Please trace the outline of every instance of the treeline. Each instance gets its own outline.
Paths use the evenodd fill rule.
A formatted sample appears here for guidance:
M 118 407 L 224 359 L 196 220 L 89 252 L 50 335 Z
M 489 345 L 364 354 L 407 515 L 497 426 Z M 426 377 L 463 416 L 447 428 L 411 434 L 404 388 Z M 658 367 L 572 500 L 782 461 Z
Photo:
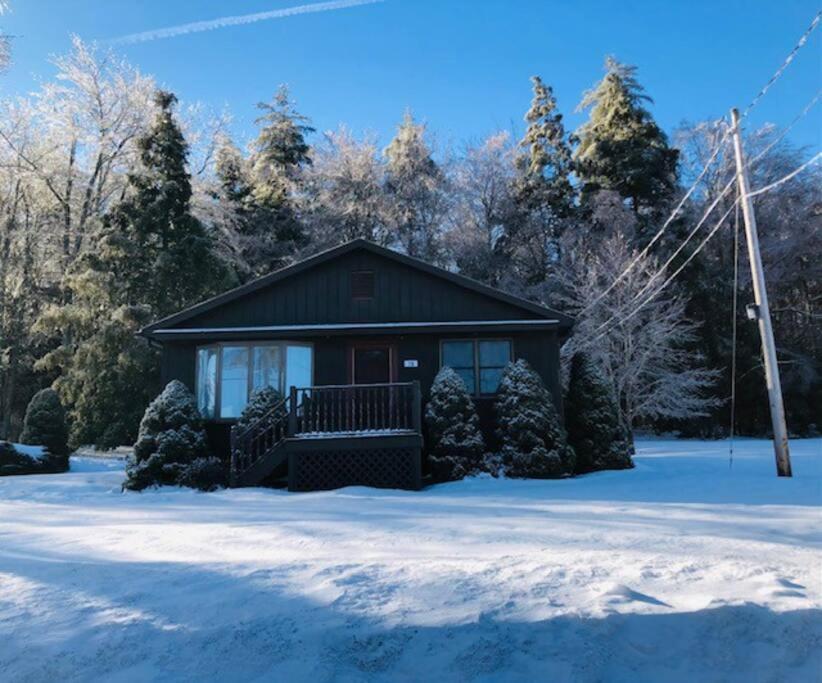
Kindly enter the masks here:
M 3 100 L 0 115 L 0 438 L 17 435 L 28 400 L 43 386 L 54 386 L 68 410 L 72 445 L 133 443 L 141 413 L 159 390 L 157 353 L 133 336 L 141 324 L 349 238 L 363 237 L 576 315 L 576 333 L 562 351 L 568 358 L 579 349 L 591 356 L 612 384 L 627 425 L 721 435 L 728 428 L 734 259 L 733 218 L 670 286 L 648 298 L 691 253 L 695 243 L 676 251 L 708 205 L 719 202 L 704 231 L 732 205 L 734 193 L 721 194 L 733 175 L 733 157 L 724 150 L 649 255 L 639 253 L 668 216 L 725 133 L 722 122 L 681 126 L 671 142 L 653 119 L 635 69 L 608 59 L 604 76 L 579 102 L 588 119 L 577 131 L 566 130 L 551 87 L 535 77 L 522 139 L 501 132 L 456 151 L 436 148 L 422 122 L 406 112 L 389 144 L 381 149 L 374 137 L 357 138 L 345 128 L 320 135 L 282 87 L 260 110 L 255 138 L 242 147 L 230 138 L 225 116 L 210 117 L 197 107 L 179 107 L 175 96 L 119 58 L 75 40 L 72 52 L 55 60 L 58 76 L 30 97 Z M 822 400 L 820 329 L 816 306 L 820 299 L 819 176 L 810 170 L 756 199 L 791 430 L 800 434 L 816 429 Z M 744 319 L 744 304 L 752 300 L 744 248 L 740 251 L 737 416 L 742 433 L 765 434 L 769 423 L 756 328 Z M 800 164 L 804 156 L 768 126 L 746 136 L 754 188 L 773 181 Z M 607 287 L 632 262 L 636 265 L 614 288 Z

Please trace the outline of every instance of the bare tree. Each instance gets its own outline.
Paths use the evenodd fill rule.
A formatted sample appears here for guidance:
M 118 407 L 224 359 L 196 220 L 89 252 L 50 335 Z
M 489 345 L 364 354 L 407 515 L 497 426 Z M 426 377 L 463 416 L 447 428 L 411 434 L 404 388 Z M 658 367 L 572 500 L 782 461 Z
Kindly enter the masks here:
M 569 360 L 577 350 L 587 350 L 600 365 L 616 391 L 626 423 L 633 427 L 639 424 L 665 418 L 681 420 L 705 415 L 719 402 L 708 393 L 717 377 L 716 371 L 705 368 L 700 354 L 689 347 L 696 337 L 697 326 L 685 317 L 686 299 L 668 289 L 656 296 L 636 313 L 639 304 L 646 300 L 649 283 L 661 284 L 662 279 L 655 259 L 645 257 L 597 304 L 586 310 L 585 306 L 595 300 L 637 256 L 626 236 L 618 232 L 604 239 L 581 241 L 575 245 L 566 245 L 567 264 L 563 276 L 565 302 L 570 312 L 578 314 L 574 334 L 562 349 L 563 360 Z

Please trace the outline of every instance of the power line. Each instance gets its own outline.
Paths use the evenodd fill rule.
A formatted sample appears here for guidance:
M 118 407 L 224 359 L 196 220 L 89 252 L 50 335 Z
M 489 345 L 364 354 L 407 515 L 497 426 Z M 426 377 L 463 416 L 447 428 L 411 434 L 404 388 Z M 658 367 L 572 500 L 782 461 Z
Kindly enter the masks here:
M 789 131 L 813 108 L 822 96 L 822 89 L 820 89 L 798 115 L 792 120 L 788 126 L 782 129 L 777 137 L 773 140 L 751 160 L 746 164 L 749 168 L 763 157 L 786 136 Z
M 721 192 L 713 201 L 696 225 L 689 234 L 674 252 L 633 298 L 631 303 L 638 301 L 647 290 L 652 287 L 659 277 L 664 273 L 667 268 L 686 246 L 699 230 L 721 200 L 733 187 L 735 180 L 732 178 L 726 185 Z M 594 330 L 593 334 L 597 334 L 601 330 L 607 327 L 618 315 L 614 314 Z M 641 255 L 633 260 L 638 261 L 641 256 Z
M 817 13 L 809 26 L 802 35 L 797 43 L 788 55 L 782 64 L 776 71 L 748 105 L 741 115 L 741 119 L 744 119 L 757 104 L 773 85 L 781 76 L 793 60 L 798 52 L 806 43 L 810 36 L 817 27 L 822 17 L 822 10 Z
M 581 309 L 576 315 L 582 315 L 602 300 L 636 265 L 662 236 L 690 196 L 694 191 L 712 163 L 716 158 L 730 134 L 730 128 L 726 128 L 721 140 L 717 144 L 705 165 L 693 183 L 661 227 L 646 246 L 634 258 L 607 288 Z M 781 65 L 750 102 L 743 113 L 742 118 L 746 117 L 782 75 L 819 24 L 822 17 L 822 11 L 819 11 Z M 751 163 L 758 160 L 778 142 L 814 105 L 822 92 L 821 90 L 799 115 L 778 138 L 765 148 Z M 725 121 L 724 117 L 718 121 Z
M 646 299 L 627 315 L 618 320 L 622 323 L 626 322 L 631 319 L 650 302 L 676 278 L 679 274 L 696 256 L 721 227 L 739 202 L 739 198 L 737 198 L 698 246 L 688 257 L 654 292 L 650 293 Z M 593 345 L 605 336 L 610 330 L 605 330 L 587 344 Z M 614 315 L 610 320 L 614 320 L 618 316 Z
M 822 156 L 822 152 L 818 152 L 816 155 L 796 169 L 780 179 L 766 186 L 752 192 L 748 193 L 747 197 L 754 197 L 769 191 L 782 184 L 790 180 L 799 174 L 808 167 L 815 163 Z

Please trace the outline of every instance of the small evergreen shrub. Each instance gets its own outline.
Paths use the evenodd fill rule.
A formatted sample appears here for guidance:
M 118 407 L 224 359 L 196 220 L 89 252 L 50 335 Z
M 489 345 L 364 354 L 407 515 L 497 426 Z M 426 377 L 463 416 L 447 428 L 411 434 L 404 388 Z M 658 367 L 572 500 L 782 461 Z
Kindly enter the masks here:
M 196 460 L 207 456 L 207 445 L 203 422 L 192 393 L 180 381 L 172 380 L 147 408 L 141 421 L 133 455 L 127 461 L 126 470 L 127 478 L 123 488 L 139 491 L 151 485 L 180 484 L 185 475 L 186 467 Z
M 632 467 L 632 444 L 626 433 L 617 403 L 611 387 L 591 359 L 585 353 L 577 352 L 572 359 L 565 408 L 568 439 L 576 454 L 575 472 L 581 473 L 607 469 L 623 469 Z
M 266 387 L 253 392 L 246 406 L 243 410 L 236 423 L 236 431 L 240 432 L 260 419 L 271 411 L 282 399 L 281 393 L 272 387 Z
M 227 486 L 226 467 L 220 458 L 212 456 L 197 458 L 182 469 L 178 481 L 180 485 L 204 491 L 212 491 Z
M 67 468 L 67 456 L 53 456 L 41 446 L 38 455 L 29 454 L 15 448 L 15 444 L 5 441 L 0 441 L 0 476 L 31 474 L 55 473 L 64 472 Z
M 501 453 L 509 476 L 527 478 L 553 478 L 574 473 L 574 450 L 568 445 L 565 431 L 561 424 L 550 394 L 539 376 L 533 371 L 525 360 L 521 359 L 507 365 L 501 379 L 495 404 L 499 436 L 502 443 Z
M 65 411 L 56 391 L 50 387 L 37 392 L 32 398 L 27 407 L 20 439 L 20 443 L 43 446 L 48 452 L 55 466 L 63 465 L 63 469 L 67 468 L 69 451 L 68 442 L 68 429 Z
M 430 442 L 429 457 L 433 478 L 437 481 L 450 481 L 457 480 L 482 469 L 484 446 L 483 438 L 479 428 L 479 421 L 474 404 L 463 381 L 455 371 L 448 367 L 443 367 L 436 377 L 431 389 L 431 396 L 425 411 L 425 421 Z

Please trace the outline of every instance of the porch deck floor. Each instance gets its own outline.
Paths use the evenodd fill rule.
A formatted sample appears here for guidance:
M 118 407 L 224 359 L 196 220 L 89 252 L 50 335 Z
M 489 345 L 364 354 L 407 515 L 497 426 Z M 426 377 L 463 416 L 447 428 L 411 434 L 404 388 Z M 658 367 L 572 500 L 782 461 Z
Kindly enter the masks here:
M 313 439 L 332 438 L 336 439 L 341 438 L 383 437 L 388 436 L 406 436 L 419 434 L 415 430 L 409 429 L 384 429 L 382 430 L 362 430 L 338 431 L 302 432 L 294 435 L 292 438 L 297 439 Z

